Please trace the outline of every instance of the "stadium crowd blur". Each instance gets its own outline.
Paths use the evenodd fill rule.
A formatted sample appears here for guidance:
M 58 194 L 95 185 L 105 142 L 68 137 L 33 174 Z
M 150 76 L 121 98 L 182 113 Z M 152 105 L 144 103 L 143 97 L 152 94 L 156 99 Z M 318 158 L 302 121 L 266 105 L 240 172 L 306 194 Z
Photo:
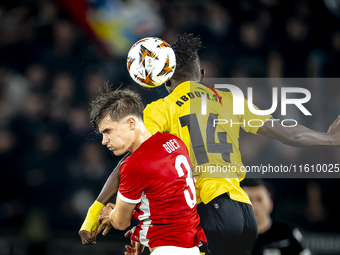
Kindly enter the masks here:
M 123 17 L 111 26 L 116 30 L 113 36 L 124 41 L 115 41 L 111 44 L 102 41 L 82 25 L 65 1 L 39 0 L 12 0 L 0 2 L 0 160 L 1 176 L 0 223 L 3 228 L 1 235 L 19 234 L 31 240 L 44 241 L 51 237 L 59 230 L 68 230 L 76 236 L 89 205 L 94 201 L 106 179 L 119 159 L 111 155 L 89 125 L 88 106 L 100 87 L 107 82 L 116 87 L 128 87 L 141 93 L 145 104 L 167 95 L 165 88 L 147 89 L 133 83 L 126 70 L 126 53 L 135 41 L 146 36 L 158 36 L 173 44 L 177 35 L 185 31 L 200 35 L 205 47 L 201 52 L 201 62 L 209 77 L 338 77 L 340 69 L 340 18 L 330 12 L 322 0 L 292 0 L 178 1 L 96 0 L 82 1 L 88 8 L 106 4 Z M 316 232 L 339 233 L 340 223 L 338 217 L 340 211 L 337 205 L 339 179 L 270 179 L 276 191 L 275 204 L 273 215 L 297 225 L 304 231 Z M 239 142 L 245 165 L 275 164 L 338 163 L 340 149 L 327 148 L 299 149 L 284 146 L 277 142 L 261 137 L 243 134 Z M 311 92 L 319 98 L 318 105 L 311 105 L 313 113 L 320 118 L 310 118 L 302 124 L 324 132 L 340 112 L 340 88 L 333 86 Z M 268 87 L 258 91 L 260 103 L 270 91 Z M 131 25 L 128 17 L 139 12 L 142 17 Z

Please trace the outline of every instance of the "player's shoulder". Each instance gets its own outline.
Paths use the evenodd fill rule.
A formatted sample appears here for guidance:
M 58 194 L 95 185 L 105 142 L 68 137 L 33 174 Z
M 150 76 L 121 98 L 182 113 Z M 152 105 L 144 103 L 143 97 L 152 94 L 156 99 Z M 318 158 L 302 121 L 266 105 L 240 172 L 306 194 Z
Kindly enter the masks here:
M 220 96 L 221 97 L 226 99 L 223 101 L 227 100 L 232 102 L 233 98 L 233 96 L 232 92 L 231 92 L 228 90 L 224 90 L 216 89 L 217 92 Z
M 284 221 L 278 220 L 274 220 L 272 224 L 272 228 L 276 229 L 275 230 L 276 235 L 280 235 L 282 237 L 287 238 L 291 240 L 294 240 L 302 245 L 303 239 L 303 235 L 299 228 L 295 226 L 290 223 Z
M 174 135 L 169 133 L 164 133 L 158 132 L 154 135 L 157 135 L 157 138 L 164 140 L 170 139 L 173 138 L 178 138 Z
M 131 169 L 135 169 L 140 167 L 141 166 L 140 162 L 140 158 L 138 154 L 137 153 L 133 153 L 125 159 L 121 164 L 120 167 L 122 170 Z
M 162 99 L 159 99 L 148 104 L 146 106 L 144 110 L 144 114 L 147 111 L 151 111 L 153 109 L 161 109 L 163 107 L 164 103 L 165 103 L 164 98 L 160 98 Z
M 159 137 L 156 137 L 163 141 L 167 141 L 173 139 L 174 139 L 178 140 L 182 142 L 182 140 L 176 136 L 172 134 L 168 133 L 161 133 L 159 132 L 154 135 L 156 135 Z
M 152 145 L 151 148 L 156 149 L 158 147 L 153 145 L 159 144 L 163 146 L 163 144 L 170 143 L 176 143 L 181 145 L 184 144 L 182 140 L 176 136 L 172 134 L 168 133 L 164 133 L 158 132 L 155 134 L 154 134 L 152 138 L 153 140 L 151 144 Z
M 272 229 L 278 232 L 289 234 L 293 233 L 294 230 L 298 228 L 295 227 L 291 224 L 287 222 L 281 220 L 273 219 L 272 224 Z
M 179 149 L 181 149 L 178 151 L 187 150 L 186 146 L 182 140 L 176 136 L 169 133 L 164 133 L 158 132 L 152 136 L 145 144 L 142 144 L 142 147 L 135 152 L 141 159 L 145 158 L 149 158 L 151 156 L 158 155 L 162 155 L 164 149 L 166 150 L 165 151 L 169 152 L 168 148 L 170 148 L 171 152 L 176 151 Z

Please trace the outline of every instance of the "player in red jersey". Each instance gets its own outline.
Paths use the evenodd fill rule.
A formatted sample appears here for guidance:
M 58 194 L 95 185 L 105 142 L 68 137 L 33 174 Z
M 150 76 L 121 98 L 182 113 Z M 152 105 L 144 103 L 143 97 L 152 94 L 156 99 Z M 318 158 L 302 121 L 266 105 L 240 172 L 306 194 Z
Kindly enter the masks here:
M 124 230 L 130 226 L 132 217 L 139 220 L 140 224 L 135 228 L 131 237 L 132 241 L 150 247 L 154 254 L 166 254 L 167 252 L 181 254 L 199 254 L 198 246 L 201 240 L 205 238 L 203 231 L 199 226 L 199 218 L 196 208 L 196 199 L 194 181 L 191 172 L 189 154 L 185 144 L 180 139 L 173 135 L 159 132 L 153 135 L 145 127 L 143 121 L 143 108 L 139 95 L 129 90 L 111 91 L 108 87 L 92 104 L 91 115 L 92 123 L 97 131 L 103 135 L 102 143 L 117 156 L 128 152 L 132 154 L 124 160 L 120 167 L 120 180 L 116 205 L 111 204 L 104 208 L 99 218 L 101 225 L 99 231 L 110 225 L 119 230 Z M 142 251 L 143 247 L 139 245 L 134 254 L 138 254 Z

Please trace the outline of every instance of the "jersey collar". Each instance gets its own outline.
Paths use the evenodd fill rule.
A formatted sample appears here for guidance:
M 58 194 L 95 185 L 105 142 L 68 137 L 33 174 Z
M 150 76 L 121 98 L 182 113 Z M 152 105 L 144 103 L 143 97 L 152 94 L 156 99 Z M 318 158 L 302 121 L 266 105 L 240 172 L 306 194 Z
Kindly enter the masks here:
M 190 84 L 192 83 L 197 85 L 201 84 L 199 82 L 195 81 L 186 81 L 184 82 L 179 84 L 172 92 L 173 93 L 183 89 L 184 87 L 192 85 Z

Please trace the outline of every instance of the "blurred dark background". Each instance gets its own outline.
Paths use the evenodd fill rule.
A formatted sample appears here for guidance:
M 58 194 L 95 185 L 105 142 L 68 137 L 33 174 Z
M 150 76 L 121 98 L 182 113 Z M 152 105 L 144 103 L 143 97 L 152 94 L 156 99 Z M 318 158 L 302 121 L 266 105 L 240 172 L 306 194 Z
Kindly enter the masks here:
M 99 237 L 97 246 L 83 247 L 77 233 L 85 217 L 88 208 L 96 198 L 102 186 L 119 159 L 111 154 L 100 142 L 100 138 L 89 126 L 89 103 L 96 96 L 98 89 L 107 82 L 116 87 L 128 87 L 141 93 L 145 104 L 168 95 L 164 87 L 149 89 L 134 84 L 126 69 L 126 54 L 133 43 L 146 36 L 158 36 L 170 43 L 175 42 L 178 34 L 188 31 L 200 36 L 205 47 L 200 54 L 202 67 L 206 69 L 208 77 L 266 77 L 270 78 L 289 77 L 338 77 L 340 69 L 340 2 L 335 0 L 243 0 L 225 1 L 99 0 L 0 0 L 0 7 L 0 227 L 0 254 L 122 254 L 124 250 L 123 232 L 113 231 L 106 237 Z M 337 205 L 340 181 L 336 179 L 271 179 L 275 192 L 273 216 L 289 222 L 299 227 L 304 234 L 306 243 L 314 254 L 340 254 L 340 210 Z M 339 163 L 340 150 L 335 148 L 298 149 L 285 146 L 265 138 L 243 133 L 239 142 L 245 165 L 274 164 L 302 164 Z M 312 118 L 304 118 L 297 113 L 292 113 L 292 117 L 311 128 L 325 132 L 340 112 L 340 90 L 338 85 L 324 86 L 320 85 L 310 88 L 315 103 L 311 104 Z M 258 90 L 259 107 L 263 98 L 271 92 L 269 85 Z

